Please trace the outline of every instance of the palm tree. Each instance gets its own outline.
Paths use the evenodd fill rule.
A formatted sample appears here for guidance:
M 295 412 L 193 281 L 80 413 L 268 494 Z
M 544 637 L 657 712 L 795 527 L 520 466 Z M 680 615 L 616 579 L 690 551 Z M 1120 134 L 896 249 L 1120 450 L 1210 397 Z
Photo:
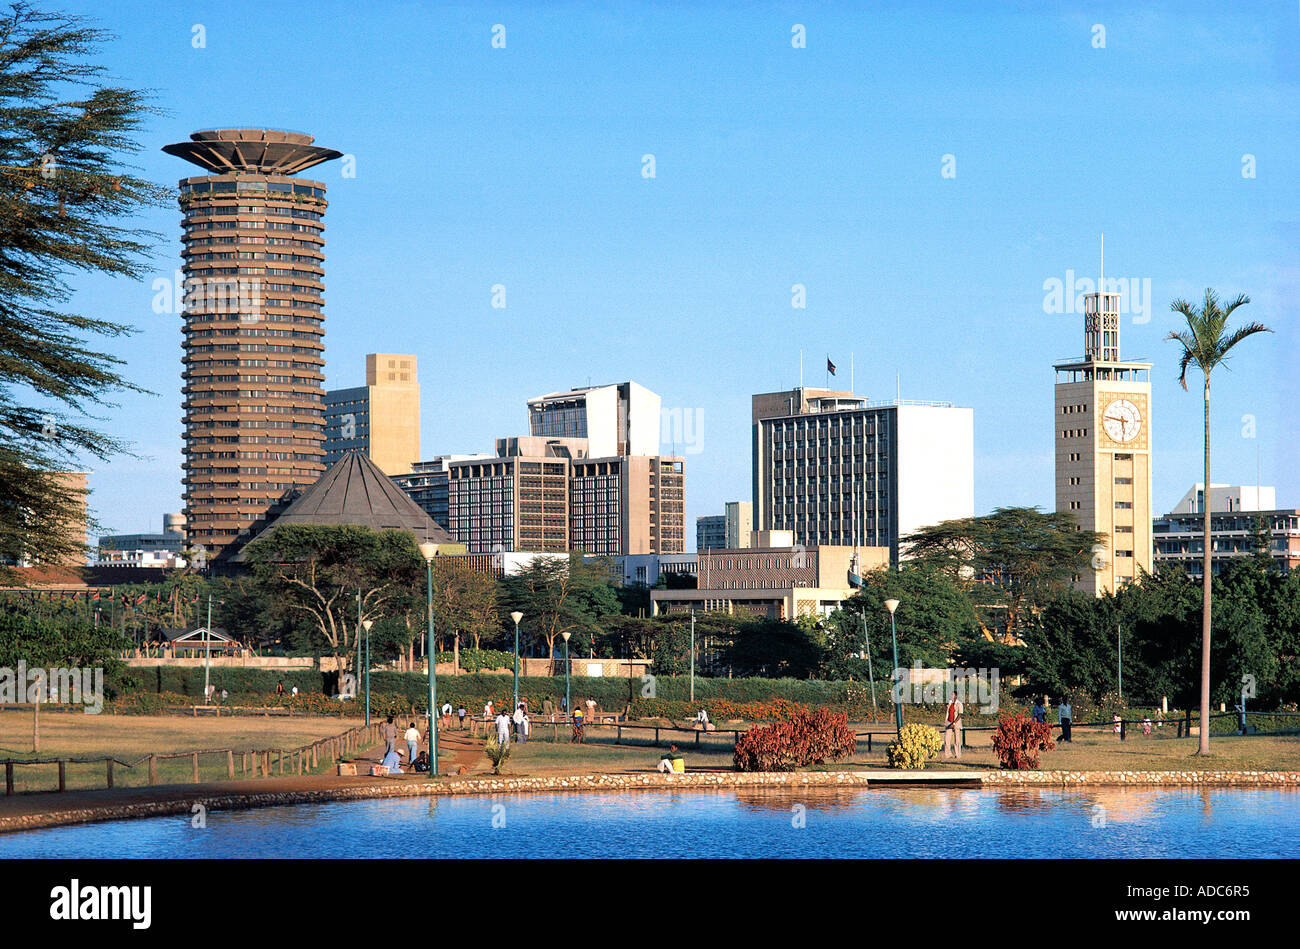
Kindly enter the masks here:
M 1212 369 L 1227 361 L 1229 350 L 1250 335 L 1273 330 L 1258 323 L 1249 323 L 1230 333 L 1225 332 L 1227 320 L 1235 309 L 1251 301 L 1244 293 L 1222 308 L 1217 293 L 1208 288 L 1200 310 L 1181 298 L 1172 302 L 1171 309 L 1186 318 L 1187 329 L 1170 333 L 1166 338 L 1182 345 L 1179 382 L 1187 390 L 1187 371 L 1194 364 L 1200 367 L 1204 380 L 1204 409 L 1203 564 L 1202 646 L 1199 744 L 1197 755 L 1209 755 L 1212 545 L 1211 536 L 1210 417 L 1210 383 Z

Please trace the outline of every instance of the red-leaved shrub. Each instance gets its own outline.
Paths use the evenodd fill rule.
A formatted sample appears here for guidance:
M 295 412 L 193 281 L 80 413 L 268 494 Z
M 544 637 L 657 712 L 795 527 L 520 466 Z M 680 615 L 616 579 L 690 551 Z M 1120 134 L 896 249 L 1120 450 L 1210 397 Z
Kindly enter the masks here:
M 751 729 L 741 736 L 734 749 L 734 764 L 738 771 L 791 771 L 801 767 L 832 761 L 852 755 L 856 747 L 856 736 L 848 724 L 847 714 L 820 708 L 812 712 L 802 711 L 769 725 Z
M 1054 750 L 1055 745 L 1050 724 L 1035 722 L 1022 712 L 1012 716 L 1004 714 L 999 720 L 999 726 L 992 739 L 992 745 L 999 758 L 1002 768 L 1014 770 L 1036 770 L 1039 766 L 1039 753 L 1043 750 Z

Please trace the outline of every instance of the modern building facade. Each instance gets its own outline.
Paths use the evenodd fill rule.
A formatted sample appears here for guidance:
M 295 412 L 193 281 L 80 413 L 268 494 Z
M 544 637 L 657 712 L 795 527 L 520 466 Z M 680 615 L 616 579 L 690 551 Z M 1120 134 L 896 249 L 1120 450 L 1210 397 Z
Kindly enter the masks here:
M 631 455 L 656 456 L 660 454 L 661 403 L 659 395 L 631 381 L 622 383 L 592 387 L 585 387 L 549 394 L 528 401 L 529 435 L 546 437 L 581 438 L 588 440 L 589 455 L 596 457 Z
M 391 476 L 392 481 L 401 488 L 440 526 L 449 530 L 449 466 L 451 462 L 490 459 L 493 455 L 485 453 L 439 455 L 431 459 L 414 463 L 410 473 Z
M 205 174 L 180 180 L 183 235 L 184 319 L 183 331 L 184 502 L 191 544 L 220 552 L 285 493 L 310 487 L 324 472 L 323 307 L 325 184 L 294 176 L 342 153 L 315 145 L 308 134 L 245 128 L 195 132 L 189 141 L 165 146 L 163 150 L 201 167 Z
M 1271 487 L 1211 485 L 1211 545 L 1212 571 L 1217 574 L 1230 560 L 1257 557 L 1265 553 L 1281 573 L 1288 573 L 1300 566 L 1300 509 L 1280 509 L 1276 507 L 1275 489 Z M 1156 564 L 1168 563 L 1177 564 L 1190 576 L 1199 579 L 1203 576 L 1204 524 L 1204 486 L 1199 483 L 1190 489 L 1171 513 L 1153 519 L 1154 560 Z
M 182 554 L 186 546 L 185 521 L 184 516 L 179 514 L 164 514 L 162 533 L 146 533 L 107 535 L 99 537 L 95 558 L 98 564 L 125 564 L 154 567 L 167 567 L 183 564 Z
M 890 565 L 891 550 L 886 547 L 792 546 L 697 551 L 696 589 L 657 589 L 651 591 L 652 613 L 711 612 L 742 613 L 774 619 L 795 620 L 802 616 L 826 617 L 854 594 L 848 575 Z
M 745 548 L 751 545 L 751 535 L 754 529 L 753 518 L 753 502 L 745 501 L 726 502 L 724 507 L 725 547 L 731 549 Z
M 895 401 L 872 403 L 848 392 L 802 388 L 752 396 L 754 530 L 790 530 L 799 545 L 888 547 L 895 562 L 899 559 L 899 539 L 919 527 L 974 514 L 973 411 L 943 402 Z
M 727 546 L 726 515 L 707 515 L 696 518 L 696 550 L 700 550 L 725 548 Z
M 417 357 L 410 354 L 366 354 L 365 386 L 326 391 L 325 396 L 325 464 L 332 465 L 348 451 L 362 451 L 389 476 L 412 472 L 420 457 L 420 391 L 417 373 Z
M 1056 510 L 1072 514 L 1081 528 L 1102 533 L 1104 549 L 1095 551 L 1091 568 L 1075 577 L 1075 587 L 1094 596 L 1112 590 L 1153 569 L 1152 450 L 1150 364 L 1120 359 L 1120 293 L 1102 290 L 1085 296 L 1085 349 L 1083 357 L 1056 364 L 1054 412 L 1056 491 Z

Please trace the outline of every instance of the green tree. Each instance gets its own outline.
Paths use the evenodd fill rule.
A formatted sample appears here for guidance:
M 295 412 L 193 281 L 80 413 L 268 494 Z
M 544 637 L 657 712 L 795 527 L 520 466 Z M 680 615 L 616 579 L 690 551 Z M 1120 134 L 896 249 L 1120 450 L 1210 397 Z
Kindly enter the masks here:
M 1243 293 L 1224 308 L 1214 290 L 1207 288 L 1202 306 L 1198 308 L 1179 298 L 1171 303 L 1171 309 L 1184 317 L 1188 328 L 1170 332 L 1167 338 L 1181 345 L 1179 384 L 1187 391 L 1187 371 L 1195 364 L 1203 373 L 1203 478 L 1205 502 L 1203 506 L 1203 578 L 1201 692 L 1200 710 L 1201 720 L 1198 754 L 1209 755 L 1209 727 L 1211 680 L 1212 580 L 1210 405 L 1212 371 L 1228 359 L 1230 351 L 1245 338 L 1271 329 L 1253 321 L 1233 331 L 1227 331 L 1227 321 L 1236 309 L 1251 302 Z
M 354 643 L 358 620 L 377 620 L 384 616 L 401 616 L 423 582 L 425 573 L 414 535 L 404 530 L 376 531 L 353 525 L 315 525 L 287 524 L 273 527 L 244 548 L 244 557 L 252 570 L 255 583 L 270 597 L 273 612 L 306 622 L 316 643 L 337 657 L 350 651 Z
M 981 628 L 988 637 L 1014 643 L 1043 607 L 1072 581 L 1073 577 L 1089 568 L 1094 549 L 1105 537 L 1098 532 L 1081 530 L 1071 514 L 1065 512 L 1045 513 L 1033 507 L 999 508 L 989 515 L 951 520 L 922 528 L 902 539 L 912 561 L 941 572 L 968 592 L 977 609 Z
M 144 118 L 153 112 L 145 93 L 104 83 L 104 67 L 92 60 L 110 36 L 79 17 L 40 11 L 21 1 L 0 13 L 0 557 L 60 563 L 80 559 L 86 550 L 71 528 L 80 523 L 86 494 L 61 479 L 58 472 L 85 467 L 82 458 L 106 459 L 126 450 L 126 445 L 97 429 L 94 412 L 113 407 L 113 394 L 141 390 L 118 373 L 122 360 L 98 351 L 90 338 L 117 338 L 132 331 L 126 325 L 66 308 L 71 295 L 66 279 L 71 271 L 139 278 L 154 234 L 122 225 L 125 219 L 144 208 L 166 206 L 171 193 L 130 173 L 122 158 L 141 148 L 136 138 Z
M 554 660 L 556 641 L 566 630 L 573 637 L 570 643 L 571 655 L 593 649 L 601 631 L 600 618 L 620 613 L 619 602 L 609 565 L 601 562 L 585 563 L 581 554 L 573 554 L 566 559 L 539 556 L 534 558 L 515 575 L 503 578 L 501 582 L 501 614 L 519 611 L 525 615 L 526 631 L 521 625 L 521 635 L 527 632 L 545 644 L 547 657 Z M 508 633 L 513 636 L 513 626 Z

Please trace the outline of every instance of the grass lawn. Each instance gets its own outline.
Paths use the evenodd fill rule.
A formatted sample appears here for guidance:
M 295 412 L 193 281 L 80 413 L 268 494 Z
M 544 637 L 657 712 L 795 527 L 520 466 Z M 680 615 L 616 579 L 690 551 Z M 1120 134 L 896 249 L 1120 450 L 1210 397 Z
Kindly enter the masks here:
M 1211 758 L 1196 758 L 1197 738 L 1131 735 L 1122 743 L 1116 735 L 1076 732 L 1073 741 L 1041 755 L 1042 770 L 1099 771 L 1188 770 L 1300 770 L 1300 737 L 1236 736 L 1211 737 Z M 613 731 L 604 736 L 599 729 L 589 729 L 587 743 L 579 745 L 568 744 L 566 735 L 557 743 L 537 734 L 524 745 L 516 745 L 502 773 L 513 776 L 538 776 L 571 773 L 611 773 L 652 769 L 666 743 L 657 748 L 647 742 L 613 745 Z M 732 769 L 731 737 L 703 736 L 699 748 L 688 734 L 678 743 L 689 769 Z M 968 735 L 972 747 L 966 748 L 960 761 L 934 759 L 926 767 L 942 769 L 991 770 L 999 768 L 986 731 Z M 847 761 L 821 766 L 818 770 L 845 769 L 882 769 L 888 767 L 884 750 L 888 736 L 874 738 L 872 754 L 866 753 L 865 738 L 859 741 L 860 751 Z M 485 757 L 473 771 L 490 768 Z
M 130 716 L 42 711 L 40 718 L 40 754 L 32 753 L 32 710 L 7 708 L 0 712 L 0 759 L 112 756 L 131 763 L 144 754 L 234 748 L 236 777 L 242 777 L 240 751 L 294 748 L 318 739 L 339 734 L 360 723 L 356 720 L 333 717 L 191 717 L 170 715 Z M 15 792 L 58 789 L 56 765 L 15 766 Z M 66 765 L 67 786 L 71 789 L 104 787 L 106 767 L 103 763 Z M 188 759 L 158 761 L 158 783 L 186 783 L 192 780 L 192 762 Z M 114 786 L 135 786 L 148 784 L 148 766 L 143 762 L 134 768 L 114 767 Z M 225 755 L 200 755 L 200 780 L 225 780 L 227 776 Z

